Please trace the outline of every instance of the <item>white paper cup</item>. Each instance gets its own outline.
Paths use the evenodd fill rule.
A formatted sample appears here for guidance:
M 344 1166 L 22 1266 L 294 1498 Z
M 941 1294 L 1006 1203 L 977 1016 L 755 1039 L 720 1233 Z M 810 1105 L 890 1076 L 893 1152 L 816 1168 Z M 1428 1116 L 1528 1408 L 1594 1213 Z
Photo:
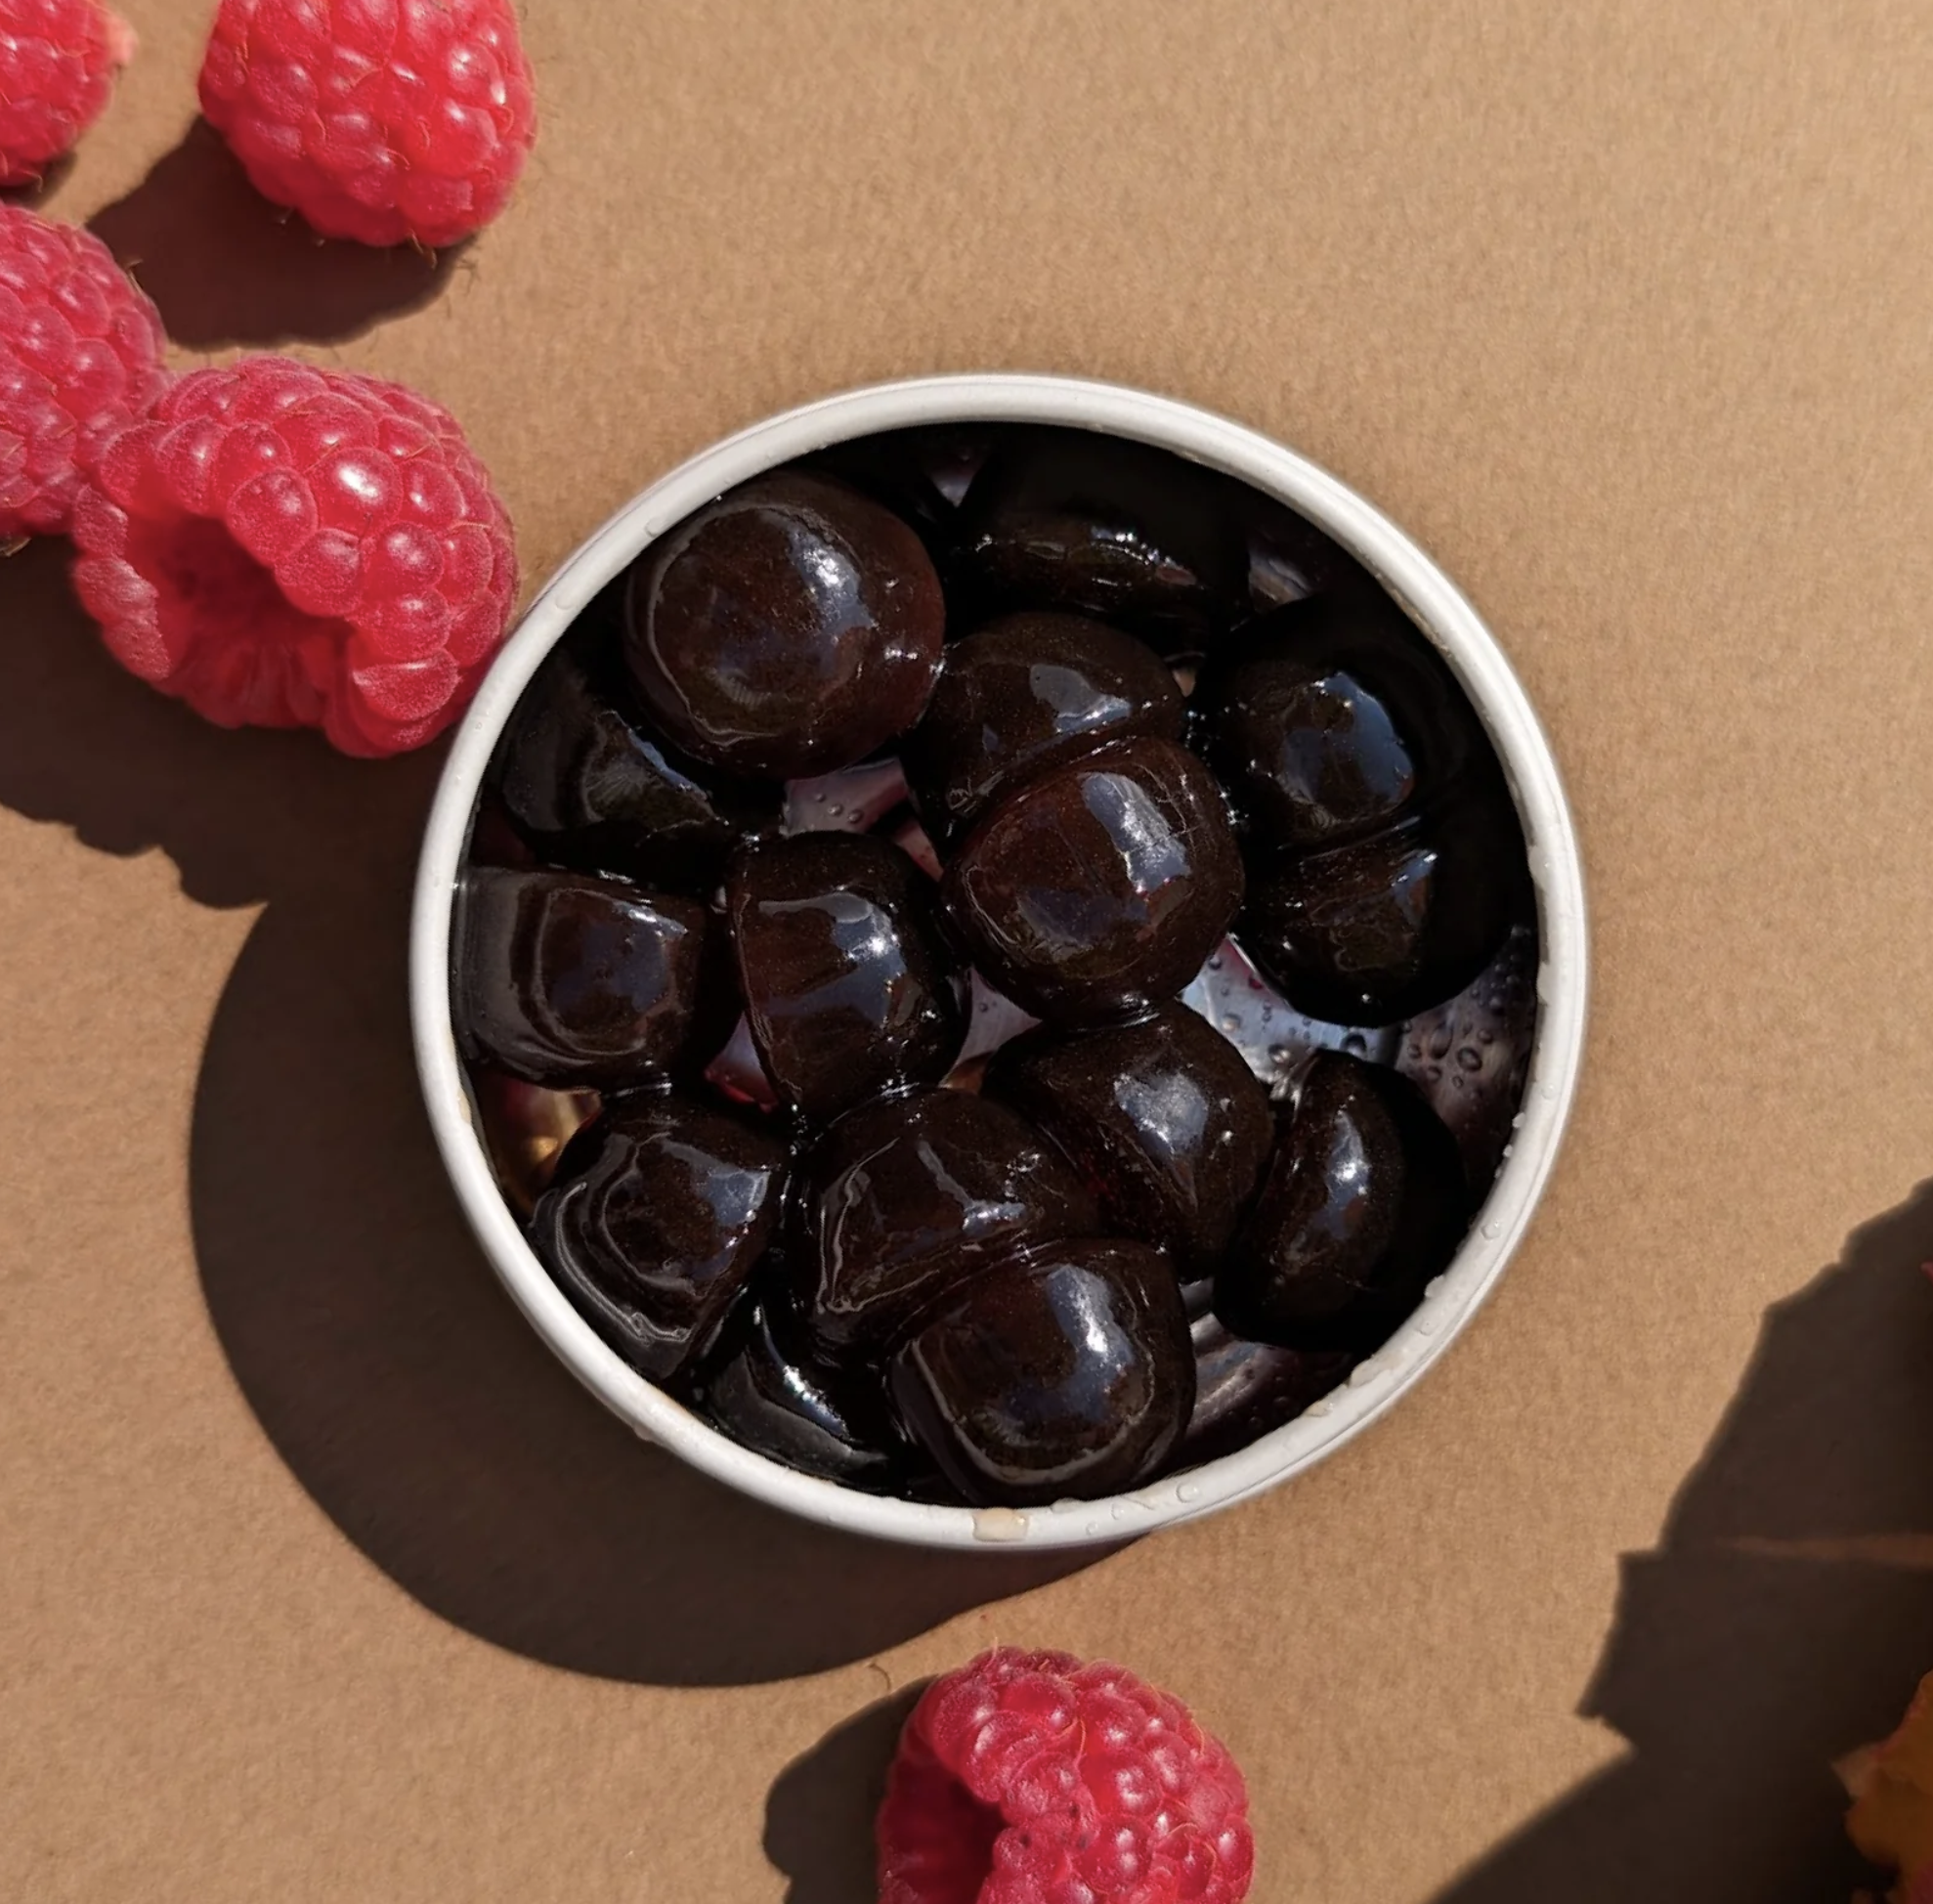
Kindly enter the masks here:
M 810 1520 L 874 1536 L 937 1548 L 1061 1547 L 1106 1543 L 1204 1515 L 1276 1485 L 1335 1451 L 1404 1394 L 1442 1354 L 1484 1299 L 1522 1239 L 1553 1165 L 1574 1094 L 1586 1014 L 1586 939 L 1580 858 L 1569 811 L 1547 741 L 1518 680 L 1482 620 L 1434 561 L 1367 501 L 1292 451 L 1216 414 L 1131 389 L 1047 375 L 973 374 L 918 379 L 849 392 L 767 419 L 698 454 L 623 506 L 557 573 L 494 663 L 454 741 L 428 824 L 414 905 L 410 980 L 416 1055 L 429 1116 L 457 1195 L 488 1258 L 518 1307 L 567 1367 L 632 1429 L 723 1484 Z M 581 610 L 660 535 L 727 489 L 827 445 L 896 428 L 963 421 L 1082 427 L 1153 445 L 1227 474 L 1299 512 L 1355 556 L 1406 610 L 1463 683 L 1503 763 L 1524 824 L 1539 910 L 1538 1017 L 1525 1091 L 1510 1153 L 1455 1259 L 1415 1314 L 1331 1396 L 1241 1450 L 1125 1494 L 1024 1510 L 973 1509 L 877 1497 L 796 1472 L 732 1443 L 629 1368 L 577 1313 L 530 1248 L 500 1192 L 474 1121 L 452 1032 L 450 974 L 451 902 L 484 775 L 499 735 L 536 670 Z

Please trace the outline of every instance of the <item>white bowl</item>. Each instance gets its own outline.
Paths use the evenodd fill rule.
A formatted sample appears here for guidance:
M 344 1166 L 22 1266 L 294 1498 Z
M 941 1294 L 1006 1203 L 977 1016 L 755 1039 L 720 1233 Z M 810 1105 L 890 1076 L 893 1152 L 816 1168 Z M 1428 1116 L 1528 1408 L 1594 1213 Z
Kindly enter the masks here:
M 1482 620 L 1434 561 L 1373 506 L 1302 456 L 1223 417 L 1132 389 L 1051 376 L 977 374 L 915 379 L 838 395 L 763 421 L 701 453 L 627 503 L 562 567 L 494 663 L 453 743 L 428 825 L 415 897 L 410 978 L 416 1055 L 430 1119 L 460 1202 L 496 1273 L 523 1313 L 569 1369 L 634 1431 L 722 1483 L 817 1523 L 920 1545 L 962 1549 L 1097 1545 L 1198 1517 L 1272 1487 L 1332 1453 L 1394 1404 L 1442 1355 L 1493 1286 L 1524 1234 L 1552 1167 L 1574 1094 L 1583 1037 L 1587 982 L 1584 904 L 1577 841 L 1551 750 L 1520 683 Z M 452 1031 L 450 975 L 451 901 L 484 774 L 500 733 L 537 667 L 582 609 L 659 536 L 718 495 L 769 469 L 839 441 L 904 427 L 963 421 L 1076 426 L 1148 443 L 1227 474 L 1295 509 L 1353 554 L 1404 607 L 1461 681 L 1501 757 L 1524 824 L 1539 906 L 1538 1015 L 1528 1077 L 1510 1152 L 1460 1250 L 1417 1312 L 1332 1395 L 1239 1451 L 1119 1496 L 1020 1510 L 935 1505 L 877 1497 L 804 1475 L 737 1446 L 629 1368 L 580 1317 L 529 1246 L 502 1196 L 475 1126 Z

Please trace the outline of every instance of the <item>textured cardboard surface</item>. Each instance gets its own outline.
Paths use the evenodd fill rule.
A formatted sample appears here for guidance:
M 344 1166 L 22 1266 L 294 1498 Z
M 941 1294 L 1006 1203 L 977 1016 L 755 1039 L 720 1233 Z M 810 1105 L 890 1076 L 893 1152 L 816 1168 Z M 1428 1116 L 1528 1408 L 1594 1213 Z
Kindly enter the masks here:
M 1917 5 L 1197 0 L 916 7 L 872 0 L 526 0 L 546 128 L 529 185 L 502 225 L 441 267 L 316 249 L 254 204 L 192 116 L 200 0 L 124 0 L 145 53 L 49 208 L 98 224 L 162 301 L 185 362 L 239 344 L 282 344 L 416 382 L 462 415 L 512 504 L 533 581 L 642 483 L 722 431 L 807 396 L 895 373 L 980 367 L 1058 369 L 1133 381 L 1222 409 L 1322 460 L 1418 535 L 1485 611 L 1543 713 L 1577 803 L 1595 910 L 1595 1017 L 1574 1134 L 1531 1240 L 1478 1326 L 1394 1418 L 1288 1492 L 1072 1571 L 878 1551 L 792 1525 L 688 1477 L 599 1414 L 508 1310 L 442 1188 L 410 1082 L 402 993 L 407 876 L 436 761 L 354 765 L 302 739 L 218 734 L 115 671 L 69 602 L 56 547 L 0 566 L 0 1897 L 214 1904 L 273 1897 L 839 1904 L 868 1896 L 863 1819 L 902 1689 L 997 1636 L 1120 1657 L 1186 1696 L 1249 1768 L 1263 1855 L 1257 1898 L 1819 1900 L 1851 1888 L 1827 1760 L 1884 1726 L 1932 1659 L 1933 1194 L 1933 882 L 1926 870 L 1927 599 L 1933 597 L 1932 37 Z

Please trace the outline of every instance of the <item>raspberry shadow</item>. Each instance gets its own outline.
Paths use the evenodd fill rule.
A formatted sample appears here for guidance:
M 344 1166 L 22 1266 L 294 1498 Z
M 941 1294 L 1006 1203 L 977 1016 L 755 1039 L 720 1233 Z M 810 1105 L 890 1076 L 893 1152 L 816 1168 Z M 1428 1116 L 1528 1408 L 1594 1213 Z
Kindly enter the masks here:
M 969 1609 L 1066 1576 L 1095 1555 L 966 1556 L 883 1547 L 804 1524 L 726 1491 L 636 1439 L 577 1387 L 503 1296 L 463 1223 L 437 1158 L 413 1078 L 405 979 L 410 878 L 440 757 L 426 754 L 374 764 L 336 757 L 315 736 L 217 731 L 116 669 L 69 594 L 64 545 L 41 543 L 0 566 L 0 628 L 6 629 L 10 693 L 0 697 L 0 802 L 116 855 L 165 849 L 192 899 L 214 908 L 265 905 L 217 1010 L 197 1080 L 189 1183 L 196 1258 L 210 1314 L 240 1389 L 295 1478 L 366 1557 L 432 1611 L 487 1640 L 549 1664 L 608 1677 L 670 1685 L 743 1684 L 815 1672 L 881 1652 Z
M 875 1817 L 884 1796 L 888 1770 L 902 1731 L 925 1685 L 923 1681 L 870 1707 L 839 1725 L 787 1767 L 774 1783 L 768 1798 L 763 1846 L 768 1861 L 790 1881 L 783 1904 L 852 1904 L 875 1894 L 876 1883 Z
M 403 247 L 380 249 L 321 238 L 298 216 L 262 198 L 214 128 L 198 117 L 176 149 L 161 158 L 135 192 L 98 213 L 89 226 L 155 302 L 174 344 L 201 353 L 234 346 L 272 347 L 289 342 L 337 343 L 353 340 L 384 321 L 424 307 L 445 288 L 468 246 L 429 254 Z
M 76 162 L 75 154 L 70 152 L 51 162 L 37 179 L 23 184 L 0 187 L 0 204 L 10 204 L 37 210 L 43 208 L 46 200 L 54 195 L 73 170 Z

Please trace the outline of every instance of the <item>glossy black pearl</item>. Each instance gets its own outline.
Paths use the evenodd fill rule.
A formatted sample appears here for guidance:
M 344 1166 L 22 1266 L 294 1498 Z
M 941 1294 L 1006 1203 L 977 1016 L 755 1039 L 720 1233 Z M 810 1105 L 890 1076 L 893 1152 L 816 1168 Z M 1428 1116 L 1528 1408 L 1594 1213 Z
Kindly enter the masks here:
M 707 1421 L 744 1447 L 805 1473 L 874 1493 L 896 1491 L 908 1478 L 913 1455 L 887 1399 L 881 1370 L 866 1368 L 836 1369 L 810 1355 L 798 1326 L 781 1300 L 760 1295 L 751 1290 L 722 1329 L 717 1344 L 691 1382 L 690 1403 Z
M 540 862 L 512 819 L 500 796 L 488 787 L 480 797 L 464 857 L 464 865 L 528 871 Z
M 1192 978 L 1236 914 L 1243 892 L 1242 861 L 1216 783 L 1195 757 L 1170 741 L 1146 736 L 1120 742 L 1034 778 L 993 806 L 948 867 L 944 892 L 958 933 L 976 964 L 1000 990 L 1035 1017 L 1065 1023 L 1093 1022 L 1127 1015 L 1173 996 Z
M 1190 1326 L 1196 1369 L 1196 1399 L 1185 1434 L 1169 1466 L 1176 1469 L 1199 1465 L 1244 1449 L 1261 1436 L 1290 1422 L 1344 1382 L 1357 1358 L 1348 1350 L 1295 1349 L 1238 1338 L 1212 1313 L 1196 1319 Z
M 707 955 L 712 924 L 704 906 L 576 873 L 471 868 L 459 882 L 453 925 L 454 962 L 453 1005 L 458 1038 L 467 1056 L 535 1084 L 625 1089 L 667 1077 L 708 1033 L 729 1029 L 717 1007 L 718 968 Z
M 1016 1113 L 987 1100 L 943 1088 L 881 1101 L 850 1112 L 830 1129 L 811 1164 L 806 1222 L 810 1324 L 818 1341 L 832 1349 L 890 1347 L 950 1289 L 1024 1244 L 1094 1232 L 1099 1225 L 1095 1204 L 1063 1158 Z
M 702 1355 L 778 1228 L 788 1162 L 787 1146 L 772 1132 L 676 1094 L 616 1100 L 567 1147 L 554 1185 L 538 1202 L 531 1223 L 531 1242 L 579 1311 L 633 1367 L 659 1382 L 674 1378 Z
M 1156 449 L 1090 431 L 1045 429 L 1010 435 L 974 478 L 962 508 L 962 569 L 965 585 L 983 614 L 1027 607 L 1087 614 L 1140 633 L 1171 653 L 1198 648 L 1246 611 L 1249 549 L 1225 484 L 1212 473 Z
M 1501 797 L 1459 801 L 1364 840 L 1254 873 L 1237 937 L 1245 953 L 1293 1007 L 1317 1020 L 1353 1025 L 1385 1025 L 1436 1006 L 1463 989 L 1489 963 L 1524 905 L 1527 875 L 1522 837 L 1507 801 Z
M 801 459 L 799 468 L 836 479 L 875 500 L 916 530 L 943 576 L 949 570 L 958 538 L 958 498 L 964 494 L 966 479 L 987 454 L 986 441 L 970 429 L 924 426 L 868 436 L 828 447 Z
M 1078 1032 L 1036 1031 L 998 1052 L 985 1081 L 985 1093 L 1016 1107 L 1064 1151 L 1099 1199 L 1105 1226 L 1164 1249 L 1184 1277 L 1205 1275 L 1226 1247 L 1259 1183 L 1275 1133 L 1266 1091 L 1238 1051 L 1190 1009 L 1171 1003 L 1141 1021 Z
M 628 878 L 657 887 L 707 898 L 716 889 L 731 851 L 743 839 L 778 829 L 782 801 L 779 789 L 768 783 L 742 783 L 682 763 L 620 709 L 615 695 L 603 692 L 589 662 L 569 645 L 552 652 L 519 702 L 492 770 L 502 805 L 544 860 L 554 865 Z
M 1255 1207 L 1215 1280 L 1214 1311 L 1235 1335 L 1295 1348 L 1373 1349 L 1417 1305 L 1429 1280 L 1444 1270 L 1468 1228 L 1473 1206 L 1455 1141 L 1410 1082 L 1393 1071 L 1335 1051 L 1312 1057 L 1281 1127 L 1276 1148 Z
M 601 1103 L 597 1093 L 583 1090 L 559 1091 L 532 1084 L 480 1064 L 470 1067 L 469 1084 L 482 1136 L 504 1197 L 520 1217 L 528 1218 L 538 1198 L 554 1179 L 563 1150 L 574 1136 L 596 1114 Z
M 1354 598 L 1299 600 L 1265 616 L 1222 644 L 1203 664 L 1190 704 L 1196 744 L 1224 786 L 1249 846 L 1298 852 L 1340 844 L 1388 827 L 1422 802 L 1445 792 L 1482 752 L 1482 739 L 1465 696 L 1414 627 L 1390 603 Z
M 935 1081 L 946 1073 L 965 1041 L 965 1018 L 937 921 L 937 896 L 931 881 L 897 847 L 878 837 L 813 833 L 775 841 L 750 851 L 734 868 L 726 897 L 749 1026 L 765 1072 L 782 1100 L 813 1120 L 825 1120 L 895 1084 Z
M 1138 733 L 1179 738 L 1184 704 L 1172 672 L 1144 643 L 1085 617 L 1030 612 L 1005 617 L 950 646 L 925 716 L 901 751 L 908 780 L 928 828 L 941 840 L 953 837 L 979 815 L 1002 789 L 1059 761 L 1079 757 L 1107 740 Z
M 960 1288 L 899 1349 L 890 1365 L 892 1392 L 903 1420 L 964 1497 L 972 1504 L 1031 1505 L 1116 1493 L 1150 1478 L 1180 1440 L 1194 1401 L 1195 1363 L 1173 1269 L 1160 1253 L 1137 1241 L 1103 1238 L 1063 1242 L 998 1264 Z
M 1383 593 L 1367 571 L 1339 544 L 1297 512 L 1257 491 L 1238 489 L 1236 505 L 1247 532 L 1250 553 L 1250 593 L 1257 607 L 1266 611 L 1289 601 L 1321 595 L 1355 595 L 1375 600 Z
M 706 764 L 753 777 L 790 778 L 835 771 L 859 759 L 916 723 L 939 671 L 946 611 L 934 566 L 913 529 L 871 499 L 830 479 L 794 473 L 761 478 L 727 496 L 668 533 L 632 571 L 625 654 L 633 681 L 653 719 L 678 748 Z
M 1522 923 L 1512 929 L 1496 958 L 1463 992 L 1404 1025 L 1395 1060 L 1396 1067 L 1415 1083 L 1457 1140 L 1471 1185 L 1486 1189 L 1502 1164 L 1524 1095 L 1537 1020 L 1538 939 L 1535 927 Z

